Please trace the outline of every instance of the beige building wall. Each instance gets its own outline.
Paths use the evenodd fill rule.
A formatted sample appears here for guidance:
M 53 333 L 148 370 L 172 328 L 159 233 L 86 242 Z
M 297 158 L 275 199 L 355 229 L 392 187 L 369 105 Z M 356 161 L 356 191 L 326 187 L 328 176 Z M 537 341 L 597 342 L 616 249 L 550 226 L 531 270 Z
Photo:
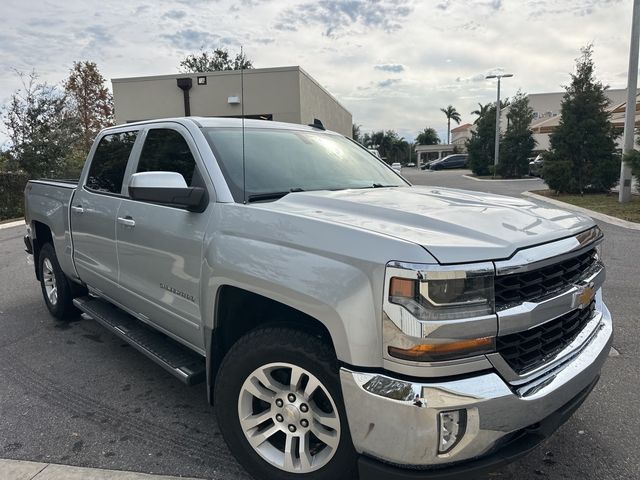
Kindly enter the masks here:
M 272 115 L 274 121 L 308 124 L 315 118 L 321 119 L 326 128 L 351 136 L 351 114 L 333 97 L 305 72 L 298 67 L 277 68 L 245 70 L 243 80 L 239 71 L 229 71 L 113 79 L 115 120 L 117 124 L 150 119 L 184 116 L 183 92 L 177 85 L 177 78 L 192 78 L 192 87 L 189 91 L 191 116 L 242 116 L 242 104 L 229 104 L 228 97 L 242 97 L 242 81 L 244 81 L 244 115 Z M 198 85 L 197 79 L 206 76 L 206 85 Z
M 352 137 L 352 114 L 345 108 L 327 91 L 322 87 L 308 74 L 304 70 L 300 69 L 300 78 L 301 119 L 300 123 L 305 124 L 309 124 L 313 123 L 315 117 L 321 120 L 325 128 L 329 130 L 335 131 L 350 138 Z

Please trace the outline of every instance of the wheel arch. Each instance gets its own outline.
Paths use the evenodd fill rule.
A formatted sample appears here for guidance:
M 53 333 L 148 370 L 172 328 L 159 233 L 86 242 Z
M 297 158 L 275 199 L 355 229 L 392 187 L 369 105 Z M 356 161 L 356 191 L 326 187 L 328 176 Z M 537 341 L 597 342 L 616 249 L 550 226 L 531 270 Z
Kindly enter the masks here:
M 210 403 L 213 403 L 213 390 L 218 369 L 227 352 L 238 340 L 251 331 L 262 328 L 273 327 L 287 327 L 315 335 L 328 345 L 335 354 L 336 350 L 331 333 L 325 324 L 312 316 L 296 308 L 264 295 L 231 285 L 222 285 L 217 289 L 214 307 L 215 316 L 214 329 L 206 328 L 207 392 Z
M 50 242 L 55 249 L 52 232 L 48 225 L 35 219 L 32 223 L 32 231 L 36 235 L 32 238 L 33 250 L 33 256 L 36 279 L 41 280 L 41 273 L 39 267 L 39 259 L 42 246 Z

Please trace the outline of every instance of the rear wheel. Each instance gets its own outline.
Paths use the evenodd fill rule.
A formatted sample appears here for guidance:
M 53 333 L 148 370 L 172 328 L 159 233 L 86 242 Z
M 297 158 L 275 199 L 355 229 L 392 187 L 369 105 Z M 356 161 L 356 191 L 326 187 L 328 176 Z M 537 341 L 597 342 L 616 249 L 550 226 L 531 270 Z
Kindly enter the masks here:
M 308 334 L 285 328 L 270 328 L 252 332 L 237 342 L 224 359 L 215 387 L 215 404 L 218 421 L 224 437 L 239 462 L 256 478 L 268 480 L 351 478 L 355 475 L 357 458 L 352 443 L 342 400 L 335 356 L 321 340 Z
M 60 320 L 70 319 L 78 314 L 78 310 L 73 306 L 73 291 L 69 280 L 60 267 L 54 248 L 50 243 L 46 243 L 41 249 L 39 253 L 39 266 L 41 287 L 43 296 L 47 307 L 50 313 L 56 318 Z

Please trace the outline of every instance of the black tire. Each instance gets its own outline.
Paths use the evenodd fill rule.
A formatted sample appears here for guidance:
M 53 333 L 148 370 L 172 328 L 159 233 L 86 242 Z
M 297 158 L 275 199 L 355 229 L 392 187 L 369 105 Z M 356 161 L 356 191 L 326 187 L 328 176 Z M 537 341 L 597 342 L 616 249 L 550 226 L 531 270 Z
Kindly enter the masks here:
M 214 405 L 219 427 L 231 451 L 239 462 L 256 480 L 297 480 L 352 479 L 357 478 L 357 457 L 350 434 L 339 381 L 337 360 L 331 348 L 319 338 L 297 330 L 281 327 L 274 327 L 252 331 L 237 341 L 224 358 L 217 377 L 214 394 Z M 264 460 L 248 442 L 240 424 L 238 409 L 238 400 L 244 381 L 257 369 L 270 363 L 286 362 L 302 368 L 313 374 L 329 392 L 337 408 L 340 422 L 340 440 L 333 456 L 323 467 L 309 473 L 298 473 L 286 472 Z
M 50 243 L 46 243 L 42 247 L 39 253 L 38 260 L 38 265 L 40 276 L 41 289 L 45 303 L 52 316 L 59 320 L 70 320 L 76 317 L 79 312 L 73 304 L 73 289 L 70 281 L 60 267 L 54 248 Z M 47 275 L 49 268 L 53 274 L 53 280 L 56 290 L 56 297 L 55 302 L 50 299 L 47 290 L 46 282 L 52 278 Z

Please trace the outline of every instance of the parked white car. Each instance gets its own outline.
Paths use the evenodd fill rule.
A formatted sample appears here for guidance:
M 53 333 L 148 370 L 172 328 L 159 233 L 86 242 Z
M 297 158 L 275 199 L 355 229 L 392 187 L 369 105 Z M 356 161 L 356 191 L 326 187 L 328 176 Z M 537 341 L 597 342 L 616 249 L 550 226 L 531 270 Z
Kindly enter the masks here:
M 382 160 L 382 156 L 381 158 L 380 154 L 377 149 L 371 148 L 366 149 L 377 158 Z
M 398 162 L 394 162 L 396 163 L 392 163 L 391 168 L 398 172 L 399 173 L 401 173 L 401 168 L 402 168 L 400 163 Z

